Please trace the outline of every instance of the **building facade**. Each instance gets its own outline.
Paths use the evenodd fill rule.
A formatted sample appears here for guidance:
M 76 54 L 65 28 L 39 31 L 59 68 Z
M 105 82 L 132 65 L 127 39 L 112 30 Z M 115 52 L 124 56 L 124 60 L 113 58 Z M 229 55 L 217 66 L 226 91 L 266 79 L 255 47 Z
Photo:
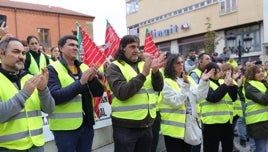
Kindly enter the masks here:
M 80 23 L 81 27 L 85 28 L 90 36 L 93 38 L 93 21 L 95 17 L 77 12 L 58 7 L 43 5 L 27 3 L 11 1 L 7 0 L 0 0 L 0 15 L 5 15 L 7 18 L 8 33 L 22 40 L 26 40 L 27 35 L 34 35 L 38 37 L 40 41 L 40 44 L 44 46 L 45 48 L 49 48 L 53 46 L 56 46 L 58 41 L 61 36 L 68 34 L 76 34 L 77 31 L 76 22 Z
M 144 42 L 146 29 L 149 29 L 159 50 L 168 51 L 184 55 L 188 54 L 189 49 L 193 49 L 197 52 L 201 52 L 205 50 L 204 43 L 206 39 L 205 35 L 208 31 L 207 22 L 211 25 L 210 30 L 215 31 L 216 35 L 215 40 L 215 48 L 210 52 L 217 52 L 220 54 L 225 46 L 230 46 L 227 39 L 231 35 L 234 42 L 234 47 L 229 47 L 235 57 L 238 58 L 238 52 L 242 53 L 242 62 L 249 60 L 257 60 L 266 61 L 268 52 L 267 45 L 267 41 L 264 37 L 264 32 L 267 31 L 264 25 L 264 18 L 265 12 L 268 8 L 266 0 L 196 0 L 192 1 L 186 0 L 167 0 L 163 1 L 149 0 L 126 0 L 127 16 L 127 26 L 129 34 L 138 34 L 141 40 L 141 46 Z M 246 49 L 245 41 L 247 38 L 251 38 L 250 47 Z M 238 46 L 240 46 L 240 52 Z

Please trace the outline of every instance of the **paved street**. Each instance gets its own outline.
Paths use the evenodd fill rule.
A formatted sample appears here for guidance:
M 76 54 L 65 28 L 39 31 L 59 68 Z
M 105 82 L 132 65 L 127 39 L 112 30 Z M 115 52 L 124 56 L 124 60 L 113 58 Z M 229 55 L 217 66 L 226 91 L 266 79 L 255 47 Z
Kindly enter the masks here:
M 247 146 L 244 148 L 240 146 L 239 142 L 239 138 L 237 137 L 235 137 L 234 142 L 235 142 L 235 146 L 241 151 L 239 152 L 250 152 L 250 149 L 249 144 L 247 141 Z M 94 152 L 113 152 L 113 146 L 115 145 L 111 144 L 108 144 L 110 145 L 107 145 L 95 150 L 92 151 Z M 165 152 L 163 145 L 163 143 L 160 143 L 160 146 L 158 146 L 158 151 L 156 152 Z M 163 142 L 162 139 L 163 138 L 160 138 L 160 142 Z M 218 151 L 221 152 L 221 151 L 222 150 Z

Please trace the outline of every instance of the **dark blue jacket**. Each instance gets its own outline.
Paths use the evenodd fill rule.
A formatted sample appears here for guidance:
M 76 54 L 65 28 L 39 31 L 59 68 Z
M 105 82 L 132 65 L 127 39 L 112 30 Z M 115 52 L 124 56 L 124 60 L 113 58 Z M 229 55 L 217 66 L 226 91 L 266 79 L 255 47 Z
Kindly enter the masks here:
M 78 71 L 77 80 L 75 77 L 67 67 L 67 65 L 63 58 L 60 57 L 59 60 L 65 67 L 67 70 L 69 75 L 74 78 L 74 82 L 68 86 L 64 88 L 62 88 L 56 70 L 50 65 L 48 66 L 49 76 L 48 86 L 55 101 L 55 104 L 58 105 L 69 101 L 73 98 L 77 96 L 78 94 L 82 94 L 82 103 L 83 109 L 85 113 L 83 122 L 92 125 L 94 124 L 94 118 L 93 107 L 92 103 L 93 97 L 91 96 L 98 97 L 103 96 L 104 88 L 102 84 L 98 79 L 96 76 L 92 81 L 89 81 L 86 85 L 81 85 L 79 81 L 82 75 L 82 70 L 78 67 L 83 63 L 76 60 L 75 63 L 76 68 L 77 67 Z

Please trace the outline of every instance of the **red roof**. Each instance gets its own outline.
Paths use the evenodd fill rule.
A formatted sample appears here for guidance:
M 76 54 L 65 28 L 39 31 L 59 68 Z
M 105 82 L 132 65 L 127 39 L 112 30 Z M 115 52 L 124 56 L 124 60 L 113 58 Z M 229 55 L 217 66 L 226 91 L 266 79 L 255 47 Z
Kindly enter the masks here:
M 58 7 L 47 5 L 43 5 L 30 3 L 22 2 L 7 0 L 0 0 L 0 7 L 4 7 L 18 9 L 28 10 L 35 11 L 46 12 L 60 14 L 72 15 L 76 16 L 80 16 L 94 18 L 96 17 L 92 16 L 77 12 L 70 10 L 64 8 Z

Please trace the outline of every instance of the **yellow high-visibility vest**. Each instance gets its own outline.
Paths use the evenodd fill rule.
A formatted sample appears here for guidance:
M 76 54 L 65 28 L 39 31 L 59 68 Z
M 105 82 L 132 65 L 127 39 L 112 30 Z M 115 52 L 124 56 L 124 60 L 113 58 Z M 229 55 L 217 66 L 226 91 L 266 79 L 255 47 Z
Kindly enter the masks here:
M 118 118 L 133 120 L 142 120 L 147 116 L 149 111 L 151 117 L 154 118 L 156 117 L 156 107 L 157 93 L 153 88 L 151 80 L 151 73 L 146 77 L 146 81 L 144 83 L 143 87 L 134 95 L 125 101 L 122 101 L 114 96 L 112 102 L 111 106 L 112 108 L 112 116 Z M 131 80 L 134 77 L 138 75 L 138 74 L 130 65 L 125 63 L 124 64 L 117 62 L 119 61 L 114 61 L 113 64 L 117 65 L 120 69 L 127 82 Z M 144 65 L 144 61 L 138 63 L 138 67 L 141 72 L 142 70 Z
M 31 62 L 28 70 L 31 74 L 40 74 L 42 70 L 41 69 L 47 66 L 46 58 L 44 54 L 42 53 L 40 54 L 39 65 L 37 64 L 34 58 L 31 53 L 29 53 Z
M 268 119 L 268 106 L 262 105 L 255 102 L 245 97 L 246 107 L 245 114 L 245 118 L 246 124 L 252 124 L 263 121 L 267 121 Z M 256 88 L 264 95 L 267 90 L 267 89 L 263 83 L 258 81 L 252 80 L 248 81 L 248 83 Z
M 201 119 L 203 124 L 222 124 L 228 122 L 229 120 L 231 124 L 233 120 L 233 102 L 227 92 L 226 94 L 221 101 L 215 103 L 209 102 L 205 100 L 201 101 L 200 105 L 201 111 Z M 210 87 L 214 90 L 216 90 L 218 87 L 219 86 L 212 81 L 210 81 Z
M 68 102 L 60 104 L 55 106 L 55 109 L 53 113 L 48 115 L 49 121 L 50 130 L 73 130 L 79 128 L 82 124 L 83 120 L 83 116 L 82 99 L 81 94 L 79 94 Z M 57 72 L 58 77 L 62 88 L 66 87 L 75 81 L 73 77 L 69 75 L 66 67 L 58 60 L 56 61 L 51 64 Z M 84 72 L 87 68 L 88 70 L 88 65 L 82 64 L 80 66 L 80 70 Z M 89 101 L 87 102 L 91 102 L 93 101 Z
M 7 149 L 24 150 L 31 148 L 33 146 L 43 146 L 44 144 L 43 130 L 42 129 L 43 125 L 40 102 L 38 94 L 37 89 L 35 89 L 31 96 L 26 101 L 23 109 L 17 114 L 9 118 L 6 122 L 0 123 L 0 147 L 7 148 Z M 0 74 L 0 84 L 5 84 L 5 87 L 0 87 L 0 97 L 3 103 L 4 102 L 12 98 L 15 94 L 19 92 L 19 91 L 10 80 L 1 73 Z M 22 88 L 27 81 L 33 76 L 27 73 L 21 80 L 20 79 Z

